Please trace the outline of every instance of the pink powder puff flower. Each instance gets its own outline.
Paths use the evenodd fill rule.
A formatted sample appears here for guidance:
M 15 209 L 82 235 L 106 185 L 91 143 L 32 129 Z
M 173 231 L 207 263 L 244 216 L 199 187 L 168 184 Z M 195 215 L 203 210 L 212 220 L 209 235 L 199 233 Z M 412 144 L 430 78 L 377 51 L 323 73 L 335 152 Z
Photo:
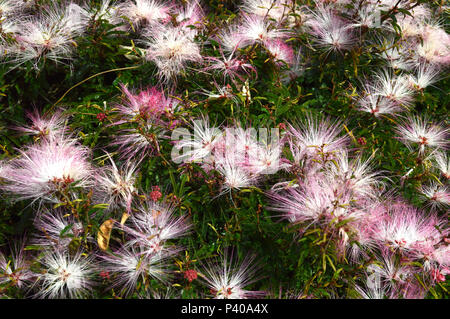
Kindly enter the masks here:
M 138 212 L 132 214 L 129 219 L 131 226 L 125 228 L 126 231 L 132 238 L 128 240 L 126 246 L 131 245 L 139 245 L 142 254 L 150 255 L 163 252 L 167 256 L 177 253 L 178 249 L 171 247 L 164 247 L 167 240 L 175 239 L 184 236 L 190 232 L 192 225 L 187 216 L 176 216 L 176 211 L 174 206 L 164 203 L 157 203 L 153 201 L 147 201 L 138 208 Z
M 352 217 L 353 213 L 349 206 L 349 200 L 348 193 L 338 194 L 332 185 L 319 179 L 319 177 L 311 177 L 307 180 L 296 187 L 290 187 L 280 194 L 272 192 L 267 194 L 272 203 L 269 209 L 281 213 L 283 217 L 287 219 L 292 223 L 303 223 L 320 224 L 323 222 L 327 223 L 335 219 L 339 221 Z M 355 213 L 360 214 L 360 212 Z
M 449 186 L 445 185 L 440 185 L 434 182 L 430 185 L 421 185 L 419 188 L 419 192 L 421 193 L 421 197 L 427 201 L 427 206 L 431 207 L 432 210 L 439 209 L 444 209 L 450 205 L 450 190 Z
M 176 21 L 178 25 L 185 28 L 189 28 L 189 26 L 193 26 L 199 30 L 202 26 L 202 20 L 205 18 L 204 13 L 199 1 L 195 0 L 190 0 L 182 7 L 176 8 L 175 11 L 176 17 Z
M 157 24 L 163 22 L 169 18 L 169 14 L 171 7 L 158 1 L 152 0 L 128 0 L 118 6 L 119 15 L 124 16 L 128 19 L 133 26 L 139 28 L 144 26 Z
M 79 252 L 72 256 L 66 251 L 54 251 L 50 250 L 45 253 L 40 262 L 45 270 L 39 277 L 36 283 L 38 291 L 35 295 L 36 298 L 63 299 L 68 298 L 72 299 L 77 298 L 86 298 L 92 290 L 95 284 L 93 277 L 97 270 L 94 260 L 92 255 L 87 257 Z
M 349 140 L 348 136 L 340 136 L 342 122 L 338 121 L 333 122 L 328 118 L 321 120 L 309 114 L 305 120 L 294 125 L 289 124 L 289 128 L 288 133 L 290 137 L 289 140 L 290 149 L 294 157 L 294 163 L 299 164 L 304 160 L 310 161 L 311 160 L 324 162 L 331 159 L 335 158 L 335 153 L 345 148 L 349 144 Z
M 110 273 L 112 283 L 110 288 L 120 288 L 120 293 L 126 296 L 132 293 L 135 289 L 139 281 L 149 280 L 150 278 L 154 278 L 164 283 L 167 281 L 168 269 L 167 271 L 166 257 L 162 254 L 157 254 L 147 255 L 138 247 L 130 246 L 124 247 L 123 245 L 121 248 L 111 253 L 104 253 L 98 256 L 102 261 L 102 270 Z
M 95 181 L 97 181 L 95 191 L 98 194 L 100 202 L 108 204 L 109 209 L 113 210 L 124 206 L 128 212 L 131 211 L 131 205 L 133 194 L 136 190 L 135 186 L 137 166 L 138 164 L 131 161 L 126 162 L 119 170 L 109 154 L 107 154 L 110 161 L 111 165 L 103 167 L 103 168 L 97 176 Z
M 24 2 L 15 0 L 0 0 L 0 16 L 3 17 L 7 17 L 21 12 L 24 8 Z
M 224 28 L 218 33 L 217 37 L 220 44 L 224 51 L 232 53 L 241 48 L 243 48 L 248 45 L 246 39 L 240 30 L 240 25 L 236 24 Z
M 203 69 L 205 71 L 215 70 L 223 74 L 223 79 L 230 78 L 234 83 L 236 76 L 239 80 L 244 81 L 243 77 L 238 73 L 243 72 L 249 74 L 250 69 L 256 73 L 256 69 L 250 64 L 245 62 L 242 57 L 234 57 L 235 51 L 234 49 L 227 57 L 223 54 L 222 48 L 219 48 L 221 56 L 221 58 L 211 57 L 205 57 L 205 61 L 212 62 L 209 66 Z
M 442 65 L 446 65 L 450 64 L 450 35 L 446 33 L 443 28 L 436 24 L 437 25 L 428 25 L 425 27 L 422 35 L 423 41 L 417 45 L 416 53 L 419 59 L 423 59 L 431 63 Z
M 218 155 L 220 156 L 215 155 L 215 168 L 221 175 L 223 179 L 222 187 L 219 196 L 232 191 L 233 190 L 239 190 L 243 188 L 248 188 L 255 185 L 259 176 L 252 174 L 244 167 L 240 161 L 242 158 L 233 152 L 229 152 L 225 151 L 225 153 Z
M 379 241 L 381 245 L 386 245 L 393 249 L 397 249 L 414 258 L 424 253 L 427 254 L 434 246 L 440 242 L 445 234 L 448 230 L 442 233 L 436 228 L 443 228 L 445 221 L 432 213 L 426 216 L 422 212 L 411 206 L 401 203 L 395 203 L 387 208 L 385 213 L 374 226 L 374 238 Z
M 445 274 L 449 274 L 450 260 L 450 245 L 443 243 L 442 243 L 435 249 L 433 249 L 432 253 L 428 256 L 427 256 L 430 262 L 434 267 L 438 267 L 442 269 L 444 268 L 446 269 Z
M 398 138 L 410 149 L 412 149 L 412 145 L 419 145 L 419 154 L 423 154 L 426 148 L 438 148 L 447 149 L 449 144 L 447 138 L 449 133 L 448 129 L 442 127 L 440 124 L 430 123 L 428 117 L 408 116 L 404 121 L 397 126 L 395 130 L 398 135 Z
M 440 151 L 433 153 L 433 158 L 435 162 L 435 166 L 441 173 L 446 179 L 450 179 L 450 157 L 448 157 L 447 153 Z
M 202 281 L 210 290 L 211 294 L 217 299 L 245 299 L 263 297 L 266 293 L 263 291 L 253 291 L 245 290 L 245 287 L 261 279 L 254 276 L 258 270 L 258 264 L 254 262 L 256 256 L 247 254 L 241 262 L 234 256 L 233 252 L 229 252 L 225 250 L 223 257 L 207 264 L 202 267 L 201 271 L 197 272 L 202 277 Z
M 69 186 L 75 183 L 78 188 L 87 188 L 93 185 L 92 175 L 94 176 L 92 165 L 87 161 L 90 157 L 91 151 L 86 147 L 77 144 L 72 140 L 61 138 L 50 140 L 43 140 L 41 143 L 30 146 L 24 151 L 20 150 L 21 156 L 10 161 L 8 173 L 5 177 L 7 184 L 2 188 L 16 195 L 19 200 L 30 199 L 37 201 L 58 202 L 56 193 L 67 190 Z M 69 190 L 70 194 L 75 198 L 75 193 Z
M 166 112 L 171 112 L 175 110 L 178 103 L 176 99 L 166 97 L 162 91 L 160 91 L 155 87 L 150 87 L 144 90 L 139 91 L 139 93 L 135 94 L 131 93 L 126 87 L 125 85 L 121 84 L 121 91 L 125 94 L 126 98 L 122 104 L 117 105 L 118 112 L 130 121 L 134 121 L 140 118 L 144 120 L 151 119 L 155 117 L 157 118 L 162 114 Z
M 35 278 L 35 274 L 30 270 L 30 261 L 26 259 L 28 257 L 24 249 L 25 247 L 25 242 L 23 241 L 20 243 L 15 243 L 11 250 L 11 260 L 6 259 L 4 255 L 0 251 L 0 285 L 8 283 L 19 288 L 19 289 L 23 289 L 30 286 Z
M 373 198 L 377 198 L 380 194 L 384 187 L 384 183 L 380 180 L 382 176 L 382 172 L 374 172 L 372 163 L 373 155 L 364 161 L 360 156 L 352 160 L 349 160 L 347 151 L 341 151 L 334 162 L 328 162 L 326 167 L 325 174 L 329 176 L 330 180 L 335 180 L 341 182 L 347 190 L 351 191 L 355 199 Z
M 368 269 L 372 272 L 375 281 L 379 281 L 381 285 L 385 286 L 390 295 L 392 299 L 398 297 L 401 291 L 408 287 L 414 280 L 414 275 L 418 270 L 407 264 L 402 262 L 396 255 L 385 249 L 381 251 L 381 255 L 377 257 L 377 262 L 369 265 Z
M 53 139 L 58 136 L 64 136 L 67 130 L 66 124 L 67 117 L 63 116 L 61 111 L 57 111 L 51 116 L 41 116 L 37 110 L 32 113 L 28 113 L 27 116 L 31 121 L 31 125 L 23 126 L 19 126 L 15 129 L 27 135 L 33 135 L 40 138 Z
M 269 41 L 274 40 L 287 38 L 289 36 L 289 32 L 283 29 L 279 29 L 278 27 L 273 25 L 269 20 L 261 16 L 244 14 L 242 16 L 242 21 L 239 28 L 240 38 L 242 41 L 239 46 L 244 47 L 255 44 L 256 43 L 263 44 Z
M 216 146 L 221 142 L 223 133 L 217 128 L 213 127 L 211 128 L 208 117 L 201 118 L 203 119 L 193 121 L 193 126 L 194 134 L 190 136 L 192 138 L 176 141 L 175 148 L 180 149 L 185 149 L 186 151 L 177 158 L 186 162 L 207 161 L 211 161 L 212 153 Z
M 305 69 L 303 64 L 304 62 L 302 58 L 302 54 L 301 50 L 298 50 L 297 54 L 295 54 L 293 58 L 293 62 L 290 64 L 288 69 L 282 71 L 281 75 L 281 79 L 282 83 L 286 85 L 287 84 L 299 77 L 299 76 L 303 74 Z
M 148 32 L 147 39 L 143 42 L 146 47 L 146 60 L 151 61 L 156 64 L 158 71 L 158 75 L 161 81 L 166 82 L 175 80 L 177 75 L 178 75 L 185 71 L 189 63 L 201 62 L 203 58 L 200 53 L 199 45 L 194 41 L 192 31 L 171 27 L 160 27 L 152 29 Z
M 288 16 L 290 9 L 291 2 L 287 0 L 244 0 L 241 9 L 246 12 L 250 14 L 254 14 L 263 17 L 267 17 L 275 20 L 280 23 L 284 21 Z
M 309 32 L 313 37 L 319 47 L 323 47 L 328 51 L 341 51 L 350 49 L 355 44 L 357 40 L 354 33 L 352 25 L 347 23 L 340 17 L 336 15 L 331 7 L 326 7 L 320 4 L 318 4 L 315 11 L 311 11 L 313 18 L 304 23 L 309 27 Z
M 289 66 L 294 64 L 294 52 L 291 46 L 287 45 L 286 43 L 281 40 L 271 40 L 273 41 L 268 41 L 264 43 L 264 46 L 270 54 L 278 64 L 282 63 L 286 63 Z
M 244 166 L 250 173 L 255 175 L 266 174 L 274 174 L 280 170 L 289 168 L 291 166 L 286 159 L 282 158 L 282 154 L 283 142 L 279 140 L 274 140 L 267 144 L 259 143 L 258 148 L 248 149 L 248 159 Z
M 55 250 L 68 250 L 70 244 L 74 238 L 81 238 L 84 234 L 85 230 L 82 223 L 79 221 L 70 213 L 66 214 L 60 209 L 55 209 L 51 211 L 44 209 L 34 218 L 34 227 L 38 230 L 33 239 L 33 244 Z M 86 236 L 88 241 L 92 241 L 94 239 L 90 236 Z
M 139 163 L 147 156 L 151 156 L 155 154 L 159 153 L 159 140 L 167 137 L 165 134 L 166 130 L 152 123 L 144 123 L 135 128 L 119 130 L 119 133 L 110 144 L 112 146 L 118 146 L 118 151 L 121 160 L 132 161 Z
M 63 6 L 55 5 L 45 7 L 40 15 L 28 18 L 21 24 L 21 28 L 16 39 L 18 43 L 13 53 L 14 57 L 13 60 L 19 65 L 24 62 L 32 60 L 36 68 L 40 59 L 44 57 L 55 62 L 70 59 L 75 48 L 74 39 L 84 33 L 88 22 L 88 13 L 82 8 L 74 3 L 69 3 Z

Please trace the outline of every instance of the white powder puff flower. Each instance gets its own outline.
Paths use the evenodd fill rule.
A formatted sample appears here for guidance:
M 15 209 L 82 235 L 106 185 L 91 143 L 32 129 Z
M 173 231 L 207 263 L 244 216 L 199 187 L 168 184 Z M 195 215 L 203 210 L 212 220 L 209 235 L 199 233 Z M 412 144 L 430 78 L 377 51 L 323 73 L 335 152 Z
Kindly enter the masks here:
M 243 47 L 247 46 L 252 45 L 256 43 L 262 44 L 269 41 L 287 38 L 289 35 L 289 31 L 280 29 L 268 20 L 263 17 L 255 15 L 246 15 L 248 14 L 242 16 L 242 21 L 239 30 L 240 37 L 241 43 L 240 41 L 239 47 Z
M 20 243 L 15 243 L 11 250 L 11 257 L 9 261 L 0 251 L 0 285 L 7 283 L 20 289 L 27 287 L 32 283 L 35 278 L 35 274 L 30 270 L 30 262 L 27 258 L 26 251 L 24 250 L 25 246 L 25 242 L 23 241 Z
M 109 154 L 107 154 L 110 161 L 111 165 L 105 166 L 97 177 L 97 186 L 95 190 L 96 194 L 98 194 L 100 202 L 109 204 L 109 209 L 115 209 L 119 207 L 126 207 L 128 211 L 130 211 L 133 194 L 136 190 L 134 185 L 136 180 L 136 172 L 138 164 L 131 161 L 126 162 L 123 168 L 119 170 Z
M 39 231 L 34 235 L 33 244 L 55 250 L 66 250 L 69 248 L 69 244 L 76 238 L 80 239 L 83 237 L 85 230 L 82 223 L 71 214 L 66 214 L 62 209 L 56 209 L 51 211 L 44 209 L 35 217 L 34 224 L 35 228 Z M 87 240 L 92 242 L 92 237 L 88 235 Z
M 167 257 L 162 254 L 147 255 L 139 248 L 132 246 L 126 246 L 114 251 L 113 253 L 103 254 L 98 257 L 102 260 L 102 271 L 108 272 L 112 278 L 112 283 L 111 288 L 118 288 L 123 295 L 128 295 L 134 291 L 138 283 L 153 278 L 166 283 L 168 272 L 166 261 Z
M 413 145 L 418 145 L 420 154 L 424 153 L 426 147 L 431 148 L 433 147 L 447 149 L 449 144 L 448 138 L 449 130 L 438 124 L 430 123 L 428 117 L 408 116 L 405 121 L 397 126 L 396 131 L 400 140 L 410 149 Z
M 170 7 L 158 1 L 152 0 L 129 0 L 119 5 L 118 9 L 121 15 L 125 16 L 135 27 L 139 27 L 149 25 L 153 25 L 169 18 Z
M 255 275 L 258 269 L 258 264 L 254 262 L 256 256 L 247 254 L 241 262 L 233 255 L 232 251 L 231 254 L 226 250 L 222 258 L 215 261 L 215 262 L 206 264 L 198 274 L 203 278 L 204 282 L 216 299 L 250 299 L 259 297 L 263 297 L 266 293 L 263 291 L 253 291 L 245 290 L 245 287 L 259 280 Z
M 76 253 L 72 258 L 67 252 L 55 251 L 47 251 L 40 262 L 45 270 L 40 276 L 37 287 L 38 291 L 34 297 L 41 298 L 62 299 L 69 298 L 71 299 L 88 297 L 94 285 L 93 277 L 97 270 L 92 256 L 88 257 L 83 256 L 80 252 Z
M 437 208 L 439 209 L 443 209 L 450 206 L 450 190 L 449 186 L 444 185 L 440 185 L 435 182 L 430 185 L 421 185 L 419 188 L 419 192 L 421 193 L 421 197 L 425 199 L 427 203 L 427 206 L 431 207 L 433 210 Z
M 410 81 L 414 88 L 422 90 L 440 80 L 439 74 L 441 70 L 436 65 L 425 63 L 423 63 L 418 66 L 416 70 L 415 75 L 409 77 Z
M 155 63 L 158 69 L 158 75 L 162 81 L 166 82 L 171 80 L 175 80 L 176 76 L 183 72 L 189 63 L 196 62 L 200 62 L 202 58 L 198 44 L 194 41 L 191 33 L 180 28 L 166 27 L 155 28 L 155 29 L 148 33 L 148 41 L 143 42 L 147 46 L 146 55 L 146 59 Z
M 244 0 L 242 6 L 241 5 L 242 10 L 250 14 L 254 14 L 263 17 L 267 17 L 275 20 L 280 23 L 285 20 L 288 16 L 290 8 L 290 1 L 286 0 Z
M 125 246 L 134 245 L 138 245 L 142 253 L 150 256 L 155 254 L 164 253 L 167 257 L 178 252 L 178 248 L 171 246 L 165 246 L 165 241 L 178 238 L 188 234 L 192 226 L 187 216 L 177 216 L 175 207 L 164 203 L 157 203 L 152 201 L 148 201 L 138 207 L 138 212 L 134 212 L 129 219 L 131 226 L 123 228 L 131 237 Z
M 314 36 L 317 45 L 324 48 L 328 51 L 341 51 L 349 49 L 356 43 L 357 39 L 355 36 L 352 25 L 347 23 L 340 17 L 336 15 L 331 7 L 325 7 L 322 5 L 318 5 L 315 11 L 311 11 L 313 18 L 304 23 L 310 28 L 309 33 Z
M 435 159 L 437 169 L 440 171 L 445 178 L 450 179 L 450 157 L 448 157 L 447 153 L 440 151 L 439 152 L 435 152 L 433 155 L 434 161 Z

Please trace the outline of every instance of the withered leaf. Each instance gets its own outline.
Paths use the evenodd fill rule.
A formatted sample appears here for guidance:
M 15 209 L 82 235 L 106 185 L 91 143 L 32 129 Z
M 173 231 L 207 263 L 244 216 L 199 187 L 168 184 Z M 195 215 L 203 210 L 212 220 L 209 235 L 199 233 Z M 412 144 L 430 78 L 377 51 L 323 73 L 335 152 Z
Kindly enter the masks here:
M 114 219 L 108 219 L 110 220 L 106 220 L 100 227 L 100 229 L 97 235 L 97 240 L 99 248 L 103 250 L 107 250 L 108 249 L 111 232 L 115 221 Z

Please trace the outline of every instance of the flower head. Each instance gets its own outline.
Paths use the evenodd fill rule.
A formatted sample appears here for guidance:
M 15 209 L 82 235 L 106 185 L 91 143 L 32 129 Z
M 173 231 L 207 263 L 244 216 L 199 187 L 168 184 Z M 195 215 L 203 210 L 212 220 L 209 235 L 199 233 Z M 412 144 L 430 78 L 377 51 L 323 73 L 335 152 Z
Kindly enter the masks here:
M 214 263 L 210 263 L 204 266 L 199 274 L 202 278 L 204 282 L 210 289 L 215 298 L 220 299 L 244 299 L 260 297 L 265 295 L 265 292 L 261 291 L 251 291 L 245 290 L 245 287 L 253 283 L 259 279 L 253 277 L 254 276 L 259 266 L 254 262 L 255 256 L 247 254 L 241 262 L 234 257 L 232 252 L 230 257 L 229 254 L 226 250 L 222 259 L 218 260 Z
M 56 251 L 47 251 L 40 262 L 46 271 L 39 278 L 40 285 L 36 297 L 41 298 L 55 298 L 59 299 L 70 298 L 82 298 L 87 296 L 95 284 L 93 280 L 93 276 L 97 270 L 92 257 L 85 257 L 79 252 L 72 256 L 68 252 Z
M 420 154 L 424 152 L 425 148 L 429 148 L 433 147 L 447 149 L 448 147 L 448 138 L 449 130 L 442 127 L 441 125 L 429 122 L 428 117 L 408 116 L 405 121 L 397 126 L 396 131 L 398 135 L 398 138 L 411 149 L 411 145 L 418 145 Z
M 93 170 L 88 160 L 90 156 L 90 150 L 84 146 L 78 145 L 72 140 L 61 138 L 50 140 L 43 140 L 41 143 L 30 146 L 24 151 L 20 150 L 21 156 L 10 161 L 10 169 L 5 177 L 7 184 L 3 186 L 4 189 L 14 194 L 20 199 L 30 199 L 42 201 L 58 202 L 57 193 L 66 192 L 75 195 L 69 188 L 75 182 L 77 187 L 84 188 L 90 187 L 92 183 Z

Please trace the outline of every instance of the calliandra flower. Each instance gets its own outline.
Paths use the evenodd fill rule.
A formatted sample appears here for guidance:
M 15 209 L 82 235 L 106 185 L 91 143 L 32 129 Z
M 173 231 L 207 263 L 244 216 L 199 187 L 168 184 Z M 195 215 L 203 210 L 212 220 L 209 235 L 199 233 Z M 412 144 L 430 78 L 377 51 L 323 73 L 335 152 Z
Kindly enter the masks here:
M 222 157 L 216 160 L 216 170 L 222 175 L 223 179 L 223 183 L 220 195 L 230 192 L 233 190 L 237 190 L 250 187 L 256 184 L 257 176 L 248 172 L 245 168 L 239 165 L 240 164 L 238 160 L 235 155 L 231 153 L 227 153 Z
M 202 268 L 198 273 L 204 283 L 209 289 L 216 299 L 245 299 L 261 297 L 265 295 L 265 291 L 253 291 L 245 290 L 245 287 L 259 280 L 255 275 L 258 269 L 258 264 L 254 262 L 256 257 L 257 256 L 248 254 L 241 260 L 236 259 L 232 251 L 231 253 L 225 250 L 223 257 L 205 265 Z
M 383 69 L 374 75 L 372 88 L 374 89 L 375 95 L 381 96 L 386 98 L 398 104 L 399 105 L 407 107 L 411 106 L 414 99 L 413 92 L 411 87 L 407 76 L 397 76 L 387 70 Z
M 108 204 L 109 209 L 115 209 L 121 207 L 125 207 L 129 212 L 131 209 L 131 205 L 133 194 L 136 190 L 134 185 L 136 180 L 137 163 L 130 161 L 126 162 L 119 170 L 109 154 L 107 154 L 111 164 L 102 168 L 96 179 L 97 183 L 96 184 L 95 193 L 98 194 L 100 202 Z
M 367 268 L 372 274 L 374 281 L 379 281 L 381 285 L 385 286 L 387 291 L 389 291 L 391 298 L 397 296 L 404 287 L 410 283 L 417 269 L 407 264 L 403 264 L 393 253 L 385 249 L 377 257 L 377 263 L 373 263 Z
M 355 290 L 359 295 L 362 299 L 385 299 L 388 295 L 387 291 L 387 287 L 383 284 L 380 282 L 382 281 L 377 278 L 371 277 L 371 275 L 367 272 L 365 272 L 366 280 L 365 279 L 365 284 L 363 287 L 356 285 L 355 286 Z
M 408 71 L 414 68 L 415 62 L 411 57 L 412 48 L 410 43 L 406 41 L 396 41 L 395 38 L 387 37 L 389 38 L 382 38 L 378 40 L 380 53 L 379 54 L 380 57 L 385 60 L 386 64 L 390 67 L 396 70 L 399 69 Z
M 281 75 L 281 79 L 282 83 L 286 85 L 287 84 L 294 80 L 304 73 L 305 67 L 304 69 L 303 62 L 302 51 L 298 49 L 298 53 L 294 54 L 293 60 L 291 64 L 287 69 L 282 71 Z
M 186 150 L 178 158 L 186 162 L 208 160 L 211 156 L 214 149 L 220 142 L 223 133 L 219 129 L 210 126 L 209 119 L 205 116 L 204 118 L 193 121 L 193 126 L 194 134 L 188 139 L 183 139 L 175 143 L 175 148 Z
M 163 91 L 161 91 L 155 87 L 149 87 L 133 94 L 125 85 L 121 84 L 121 89 L 126 98 L 121 103 L 116 106 L 117 110 L 126 121 L 149 120 L 153 122 L 158 123 L 162 114 L 174 112 L 176 109 L 179 102 L 174 98 L 166 97 Z M 119 124 L 125 122 L 122 120 L 114 124 Z
M 272 200 L 269 209 L 280 213 L 282 217 L 287 219 L 292 223 L 303 223 L 320 225 L 325 224 L 334 224 L 344 220 L 350 220 L 360 218 L 363 212 L 351 205 L 353 200 L 352 193 L 348 191 L 344 185 L 329 179 L 325 175 L 317 174 L 308 177 L 303 183 L 299 183 L 296 187 L 289 187 L 280 193 L 276 192 L 270 192 L 266 195 Z
M 201 24 L 204 17 L 204 13 L 199 1 L 195 0 L 189 0 L 184 6 L 176 8 L 175 11 L 176 17 L 176 21 L 179 26 L 189 28 L 191 25 L 199 29 L 203 26 Z
M 433 157 L 436 164 L 436 167 L 441 173 L 445 178 L 450 179 L 450 157 L 448 157 L 447 153 L 440 151 L 433 153 Z
M 402 106 L 393 100 L 379 94 L 378 95 L 378 90 L 369 80 L 362 84 L 363 91 L 355 100 L 359 110 L 365 112 L 372 114 L 373 116 L 377 118 L 383 115 L 391 115 L 396 116 L 398 112 L 406 111 L 406 108 Z
M 53 115 L 49 116 L 41 116 L 37 110 L 32 113 L 28 113 L 27 116 L 31 122 L 31 125 L 21 126 L 16 127 L 16 129 L 26 135 L 33 135 L 37 137 L 42 138 L 53 139 L 59 136 L 64 136 L 67 130 L 67 127 L 65 123 L 68 117 L 63 116 L 62 111 L 56 111 Z
M 240 57 L 235 57 L 235 49 L 227 56 L 225 56 L 221 48 L 220 49 L 221 58 L 211 57 L 204 57 L 205 61 L 209 61 L 210 65 L 204 68 L 205 71 L 211 71 L 209 70 L 217 71 L 223 75 L 223 79 L 230 78 L 234 82 L 236 77 L 243 82 L 244 80 L 240 73 L 241 72 L 248 74 L 250 70 L 256 72 L 255 68 L 250 64 L 246 62 Z
M 63 299 L 68 298 L 72 299 L 77 298 L 83 298 L 88 297 L 95 284 L 93 277 L 97 270 L 92 255 L 87 257 L 79 252 L 72 256 L 67 252 L 49 250 L 45 253 L 40 262 L 45 270 L 40 276 L 35 288 L 39 291 L 34 296 L 38 298 Z
M 294 158 L 294 162 L 298 164 L 302 161 L 313 159 L 316 161 L 325 161 L 334 158 L 336 152 L 346 148 L 349 142 L 348 136 L 343 136 L 339 137 L 342 123 L 339 121 L 332 122 L 328 117 L 322 120 L 309 114 L 306 119 L 298 123 L 293 124 L 289 124 L 288 135 L 289 133 L 289 145 Z
M 67 251 L 71 242 L 76 238 L 81 239 L 85 232 L 85 230 L 82 223 L 69 213 L 65 213 L 62 209 L 56 209 L 50 210 L 44 209 L 35 216 L 34 225 L 38 231 L 34 236 L 32 243 L 35 245 L 45 247 L 49 249 L 56 250 Z M 86 237 L 90 242 L 92 238 L 90 235 Z
M 72 140 L 67 140 L 63 138 L 49 140 L 44 140 L 40 143 L 29 146 L 25 151 L 19 150 L 20 156 L 10 161 L 8 173 L 4 178 L 7 183 L 1 187 L 15 195 L 19 200 L 30 199 L 34 201 L 59 202 L 57 193 L 68 191 L 75 198 L 75 193 L 68 188 L 73 184 L 80 188 L 87 188 L 92 186 L 93 169 L 90 163 L 88 162 L 91 152 L 88 148 L 77 144 Z
M 374 225 L 373 237 L 383 245 L 402 251 L 413 257 L 426 253 L 445 236 L 445 232 L 442 234 L 437 228 L 443 229 L 445 222 L 434 213 L 426 215 L 421 211 L 409 205 L 402 203 L 394 203 L 387 207 L 385 212 Z
M 133 213 L 129 219 L 131 225 L 124 229 L 131 236 L 126 245 L 139 245 L 142 254 L 151 255 L 159 253 L 169 256 L 179 251 L 172 246 L 166 248 L 165 241 L 178 238 L 188 234 L 192 226 L 189 220 L 186 216 L 177 216 L 175 207 L 169 204 L 163 203 L 159 203 L 152 201 L 147 201 L 139 206 L 137 212 Z
M 438 81 L 439 79 L 440 69 L 435 66 L 436 65 L 422 63 L 418 66 L 416 70 L 416 75 L 410 76 L 409 79 L 414 88 L 422 90 Z
M 374 171 L 373 166 L 373 155 L 364 161 L 360 156 L 352 160 L 349 160 L 348 153 L 342 150 L 336 158 L 335 162 L 328 162 L 325 172 L 331 179 L 342 182 L 349 191 L 350 189 L 356 198 L 377 198 L 383 188 L 384 184 L 380 179 L 382 173 Z
M 289 36 L 289 31 L 278 28 L 272 24 L 269 20 L 264 17 L 259 16 L 255 15 L 243 14 L 242 17 L 242 21 L 239 27 L 239 36 L 241 40 L 240 47 L 245 47 L 257 43 L 262 44 L 268 41 L 279 39 L 283 39 Z
M 268 41 L 263 44 L 266 49 L 278 64 L 281 63 L 286 63 L 289 67 L 289 65 L 293 65 L 295 60 L 294 53 L 294 52 L 291 46 L 280 40 L 271 40 L 273 41 Z
M 76 46 L 74 39 L 83 34 L 88 22 L 88 12 L 76 4 L 72 3 L 64 5 L 52 5 L 44 8 L 40 15 L 26 19 L 20 26 L 21 27 L 16 38 L 18 43 L 13 52 L 13 62 L 20 64 L 29 61 L 33 61 L 35 68 L 39 61 L 43 58 L 59 62 L 70 59 Z
M 419 145 L 419 154 L 423 154 L 426 148 L 438 148 L 447 149 L 449 144 L 447 138 L 449 133 L 449 129 L 443 128 L 440 124 L 430 123 L 428 117 L 408 116 L 405 120 L 396 127 L 395 130 L 398 135 L 398 137 L 407 147 L 411 149 L 413 145 Z
M 30 260 L 27 259 L 27 255 L 24 249 L 25 247 L 25 241 L 20 242 L 16 242 L 14 246 L 11 247 L 11 259 L 6 259 L 4 255 L 0 251 L 0 284 L 10 283 L 10 285 L 18 287 L 19 289 L 23 289 L 27 287 L 32 283 L 35 278 L 35 274 L 30 270 Z
M 418 44 L 416 50 L 418 59 L 422 59 L 430 63 L 441 65 L 445 66 L 450 64 L 450 35 L 446 33 L 446 31 L 438 25 L 429 25 L 424 28 L 422 35 L 423 41 Z
M 0 0 L 0 16 L 3 17 L 8 17 L 21 12 L 24 8 L 24 3 L 23 1 L 11 0 Z
M 426 200 L 428 206 L 434 209 L 438 208 L 439 209 L 444 208 L 450 206 L 450 190 L 449 186 L 444 185 L 440 185 L 435 182 L 430 185 L 421 185 L 419 188 L 419 192 L 421 193 L 421 197 Z
M 158 1 L 152 0 L 129 0 L 122 3 L 118 6 L 119 15 L 125 16 L 130 21 L 133 26 L 138 27 L 160 23 L 168 19 L 171 6 L 168 6 Z
M 151 61 L 158 67 L 158 75 L 161 81 L 166 82 L 171 80 L 175 80 L 176 76 L 185 71 L 189 63 L 193 63 L 202 61 L 199 45 L 194 41 L 191 32 L 180 28 L 168 27 L 163 27 L 159 28 L 156 28 L 147 34 L 147 40 L 143 42 L 147 46 L 146 53 L 146 60 Z
M 98 256 L 102 262 L 102 269 L 109 272 L 112 280 L 111 288 L 119 288 L 121 294 L 128 295 L 134 291 L 139 281 L 150 280 L 151 277 L 163 282 L 166 282 L 168 273 L 167 266 L 165 262 L 166 258 L 162 253 L 149 255 L 144 253 L 140 247 L 130 246 L 125 247 L 123 246 L 111 253 L 104 253 Z
M 240 8 L 247 13 L 257 15 L 263 17 L 267 17 L 276 20 L 277 22 L 281 22 L 285 20 L 288 16 L 290 2 L 286 0 L 244 0 Z
M 223 28 L 217 35 L 218 42 L 220 43 L 222 49 L 229 53 L 234 53 L 237 49 L 242 48 L 248 45 L 246 39 L 240 30 L 240 25 L 234 24 Z
M 354 34 L 353 27 L 352 25 L 347 23 L 340 17 L 336 15 L 330 7 L 326 7 L 322 5 L 318 5 L 314 11 L 311 11 L 312 18 L 304 23 L 309 27 L 308 31 L 313 37 L 318 46 L 324 48 L 328 51 L 336 51 L 340 52 L 351 48 L 356 43 L 357 39 Z

